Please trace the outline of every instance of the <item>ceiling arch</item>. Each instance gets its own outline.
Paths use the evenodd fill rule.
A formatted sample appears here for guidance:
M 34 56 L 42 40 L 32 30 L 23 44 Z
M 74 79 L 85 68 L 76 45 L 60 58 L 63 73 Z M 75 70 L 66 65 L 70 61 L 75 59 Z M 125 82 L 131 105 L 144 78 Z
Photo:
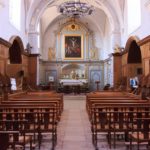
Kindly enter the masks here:
M 31 4 L 31 6 L 29 10 L 29 14 L 28 14 L 26 27 L 29 32 L 36 31 L 36 27 L 38 23 L 39 20 L 43 14 L 49 6 L 57 6 L 59 1 L 60 2 L 62 1 L 60 0 L 55 1 L 53 0 L 33 0 Z M 113 4 L 112 6 L 112 4 L 117 2 L 117 0 L 113 1 L 114 0 L 94 0 L 89 2 L 97 8 L 97 9 L 102 10 L 103 10 L 106 15 L 108 18 L 112 27 L 113 32 L 114 31 L 119 30 L 120 32 L 120 25 L 122 24 L 122 20 L 118 16 Z M 57 11 L 55 15 L 58 16 L 60 15 Z M 54 19 L 53 17 L 52 19 Z M 54 13 L 53 14 L 54 16 Z
M 102 30 L 104 29 L 100 27 L 100 24 L 98 27 L 97 22 L 96 18 L 94 21 L 92 19 L 93 17 L 94 16 L 90 17 L 84 19 L 84 18 L 76 20 L 75 18 L 75 21 L 76 23 L 81 24 L 81 25 L 86 27 L 87 28 L 92 31 L 96 30 L 96 32 L 99 31 L 100 35 L 103 36 L 104 36 L 104 34 Z M 45 29 L 43 31 L 43 36 L 50 27 L 50 26 L 57 23 L 57 24 L 61 23 L 59 24 L 63 24 L 65 25 L 66 23 L 70 23 L 70 19 L 66 19 L 64 18 L 60 15 L 56 17 L 52 22 L 48 22 L 46 26 L 44 27 Z

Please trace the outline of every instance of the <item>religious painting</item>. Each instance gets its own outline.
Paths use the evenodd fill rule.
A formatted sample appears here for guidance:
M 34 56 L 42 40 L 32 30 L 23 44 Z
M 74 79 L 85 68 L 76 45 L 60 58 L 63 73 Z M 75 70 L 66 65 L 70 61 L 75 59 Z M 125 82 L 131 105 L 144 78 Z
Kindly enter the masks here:
M 65 35 L 64 40 L 64 59 L 70 59 L 68 60 L 75 59 L 82 59 L 83 57 L 83 39 L 81 35 Z

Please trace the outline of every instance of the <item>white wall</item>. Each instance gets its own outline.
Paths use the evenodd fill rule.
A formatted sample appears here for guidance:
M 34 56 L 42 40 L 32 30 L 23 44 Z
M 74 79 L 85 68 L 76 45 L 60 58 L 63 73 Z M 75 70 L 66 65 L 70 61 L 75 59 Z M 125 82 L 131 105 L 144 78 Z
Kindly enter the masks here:
M 57 34 L 55 34 L 59 27 L 59 22 L 54 23 L 56 24 L 51 24 L 47 30 L 46 30 L 45 34 L 42 35 L 42 48 L 40 54 L 42 54 L 43 59 L 46 60 L 48 59 L 48 50 L 50 47 L 54 49 L 58 49 L 57 46 L 58 46 L 56 42 Z M 93 31 L 94 36 L 93 38 L 91 37 L 89 38 L 92 38 L 92 42 L 96 48 L 100 51 L 103 46 L 103 42 L 100 32 L 99 33 L 98 28 L 96 31 L 96 27 L 93 27 L 89 25 L 89 30 Z M 61 57 L 63 56 L 59 53 L 62 53 L 59 51 L 63 50 L 61 48 L 63 44 L 62 43 L 60 47 L 59 45 L 59 48 L 58 55 L 55 56 L 61 56 Z M 86 41 L 85 37 L 84 38 L 83 36 L 84 42 L 84 51 L 87 52 L 86 47 L 85 45 Z M 103 59 L 102 55 L 99 51 L 98 53 L 100 61 L 101 60 Z M 85 34 L 85 31 L 77 31 L 76 33 L 81 34 L 81 32 L 85 36 L 86 32 Z M 46 26 L 44 25 L 45 21 L 42 21 L 42 26 Z M 84 53 L 84 57 L 86 60 L 86 53 Z M 89 45 L 89 51 L 91 46 L 92 45 Z M 71 32 L 67 32 L 68 35 L 68 33 L 70 34 Z M 60 38 L 59 40 L 61 40 L 61 35 Z M 90 28 L 91 27 L 93 28 Z M 60 42 L 61 44 L 61 41 Z
M 139 28 L 129 35 L 128 36 L 127 27 L 127 7 L 125 7 L 125 11 L 124 15 L 125 15 L 124 19 L 125 17 L 124 22 L 124 33 L 122 37 L 122 46 L 126 46 L 125 45 L 127 41 L 130 36 L 136 36 L 140 38 L 141 39 L 145 38 L 146 36 L 150 35 L 150 11 L 146 6 L 145 4 L 147 3 L 147 0 L 141 0 L 141 26 Z M 127 5 L 128 4 L 124 5 L 127 6 Z M 133 20 L 134 22 L 134 17 Z
M 20 36 L 23 41 L 24 47 L 26 47 L 26 44 L 28 40 L 27 39 L 27 34 L 25 32 L 25 14 L 24 1 L 21 0 L 22 5 L 20 6 L 22 6 L 21 11 L 22 9 L 21 16 L 21 29 L 20 31 L 18 30 L 12 25 L 11 24 L 9 21 L 9 9 L 8 5 L 9 7 L 8 3 L 9 5 L 9 0 L 5 0 L 4 3 L 4 7 L 1 8 L 0 11 L 0 37 L 4 39 L 9 41 L 10 38 L 14 35 Z
M 44 36 L 43 34 L 42 37 L 42 46 L 41 50 L 43 50 L 39 53 L 41 53 L 44 60 L 48 60 L 48 49 L 51 48 L 56 48 L 56 43 L 55 42 L 57 37 L 55 35 L 55 31 L 57 30 L 57 26 L 55 23 L 55 26 L 51 26 L 47 31 Z
M 108 58 L 108 55 L 113 52 L 112 49 L 112 42 L 111 44 L 112 40 L 112 34 L 111 36 L 112 33 L 110 25 L 108 20 L 107 18 L 105 25 L 105 34 L 103 38 L 104 43 L 103 48 L 101 53 L 102 57 L 102 59 L 104 59 Z

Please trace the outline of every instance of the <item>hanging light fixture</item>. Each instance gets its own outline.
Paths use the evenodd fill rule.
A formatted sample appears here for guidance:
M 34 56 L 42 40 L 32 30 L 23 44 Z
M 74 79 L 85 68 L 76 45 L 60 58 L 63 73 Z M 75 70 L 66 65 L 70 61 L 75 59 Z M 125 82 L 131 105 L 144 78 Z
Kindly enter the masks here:
M 93 13 L 94 9 L 94 7 L 88 3 L 84 2 L 86 1 L 83 2 L 79 0 L 69 0 L 71 1 L 67 1 L 59 5 L 59 12 L 68 17 L 74 17 L 78 18 L 83 17 L 87 15 L 91 15 Z

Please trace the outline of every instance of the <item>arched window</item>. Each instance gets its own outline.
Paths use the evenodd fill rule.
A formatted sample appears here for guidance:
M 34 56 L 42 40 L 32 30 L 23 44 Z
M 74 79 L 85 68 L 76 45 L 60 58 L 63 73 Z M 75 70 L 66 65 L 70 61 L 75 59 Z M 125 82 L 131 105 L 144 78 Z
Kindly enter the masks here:
M 16 29 L 20 30 L 21 26 L 21 0 L 9 0 L 9 20 L 10 22 Z
M 127 12 L 128 28 L 128 34 L 130 34 L 136 30 L 136 29 L 140 27 L 141 23 L 141 0 L 127 0 Z

